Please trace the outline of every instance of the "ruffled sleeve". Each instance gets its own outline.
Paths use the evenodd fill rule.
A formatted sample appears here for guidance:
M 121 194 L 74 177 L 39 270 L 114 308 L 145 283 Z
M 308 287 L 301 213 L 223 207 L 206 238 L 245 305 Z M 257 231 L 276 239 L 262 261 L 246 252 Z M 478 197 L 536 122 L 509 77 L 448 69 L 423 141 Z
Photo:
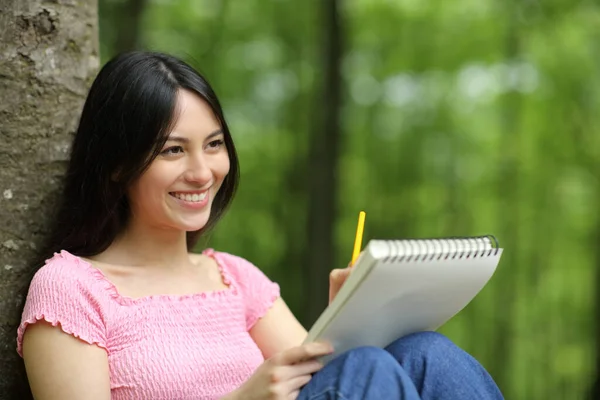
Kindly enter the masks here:
M 30 285 L 17 335 L 17 351 L 22 357 L 22 348 L 23 336 L 28 326 L 42 320 L 59 327 L 66 333 L 86 342 L 106 348 L 107 335 L 103 315 L 103 311 L 97 287 L 90 276 L 77 261 L 76 257 L 71 255 L 57 254 L 54 258 L 48 261 L 35 275 Z
M 244 300 L 246 311 L 246 324 L 248 331 L 252 328 L 258 320 L 264 316 L 274 303 L 280 296 L 280 288 L 278 284 L 270 280 L 260 269 L 250 262 L 240 257 L 221 252 L 213 252 L 218 261 L 221 262 L 226 269 L 230 271 L 232 278 L 239 289 Z

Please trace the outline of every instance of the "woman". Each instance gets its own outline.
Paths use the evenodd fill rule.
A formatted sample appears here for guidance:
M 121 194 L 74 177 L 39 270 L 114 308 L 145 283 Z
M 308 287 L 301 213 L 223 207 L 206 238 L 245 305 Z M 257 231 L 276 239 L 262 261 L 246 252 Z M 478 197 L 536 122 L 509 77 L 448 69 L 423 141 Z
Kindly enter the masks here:
M 306 333 L 279 295 L 279 287 L 247 260 L 208 248 L 200 254 L 190 253 L 199 236 L 215 225 L 232 200 L 238 181 L 238 158 L 219 101 L 208 83 L 192 68 L 174 57 L 156 53 L 134 52 L 118 56 L 103 67 L 90 89 L 72 148 L 62 201 L 47 248 L 47 259 L 31 281 L 18 333 L 18 351 L 23 357 L 32 393 L 37 400 L 178 399 L 498 399 L 502 396 L 484 368 L 438 333 L 420 333 L 395 341 L 386 350 L 366 347 L 346 352 L 324 367 L 315 359 L 333 350 L 325 343 L 302 344 Z M 338 269 L 332 275 L 331 296 L 335 296 L 348 271 Z

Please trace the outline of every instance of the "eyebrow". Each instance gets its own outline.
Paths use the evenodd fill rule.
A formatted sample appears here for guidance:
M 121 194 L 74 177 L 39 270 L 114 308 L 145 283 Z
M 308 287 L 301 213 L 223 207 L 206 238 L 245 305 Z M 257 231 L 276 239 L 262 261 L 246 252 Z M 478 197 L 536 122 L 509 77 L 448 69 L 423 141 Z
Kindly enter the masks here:
M 167 139 L 167 141 L 172 141 L 182 143 L 189 143 L 189 139 L 188 138 L 172 135 L 170 135 Z M 218 129 L 210 134 L 204 139 L 207 140 L 224 133 L 222 129 Z

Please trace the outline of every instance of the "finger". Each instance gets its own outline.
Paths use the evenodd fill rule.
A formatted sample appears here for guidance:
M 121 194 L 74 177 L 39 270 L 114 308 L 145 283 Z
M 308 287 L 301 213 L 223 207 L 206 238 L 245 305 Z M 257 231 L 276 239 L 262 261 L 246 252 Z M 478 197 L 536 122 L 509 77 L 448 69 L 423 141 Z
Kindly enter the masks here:
M 345 280 L 351 274 L 352 270 L 351 268 L 345 268 L 340 271 L 339 276 L 340 279 L 344 279 Z
M 334 269 L 330 274 L 329 297 L 329 302 L 330 304 L 337 293 L 338 293 L 352 271 L 349 267 L 344 269 Z
M 330 287 L 334 288 L 339 290 L 339 289 L 345 281 L 347 277 L 347 272 L 346 274 L 345 270 L 337 269 L 338 270 L 333 270 L 330 274 L 330 280 L 329 278 Z
M 314 359 L 315 358 L 329 354 L 333 351 L 330 345 L 325 343 L 321 343 L 315 342 L 316 343 L 311 343 L 291 349 L 285 352 L 281 353 L 280 365 L 290 365 L 295 364 Z
M 323 368 L 323 364 L 316 360 L 311 360 L 292 365 L 283 366 L 279 366 L 271 370 L 270 375 L 270 381 L 273 383 L 283 383 L 296 378 L 300 376 L 306 375 L 310 375 L 318 371 Z
M 330 275 L 330 279 L 332 280 L 336 280 L 340 278 L 348 268 L 341 269 L 337 268 L 339 269 L 335 269 L 331 270 Z
M 311 360 L 281 368 L 290 368 L 288 377 L 290 378 L 302 375 L 311 374 L 316 372 L 323 368 L 323 364 L 317 360 Z
M 299 395 L 300 390 L 297 390 L 293 392 L 288 395 L 288 399 L 291 400 L 296 400 Z
M 310 376 L 323 368 L 323 364 L 315 360 L 313 361 L 307 361 L 299 364 L 280 366 L 271 370 L 270 375 L 271 384 L 282 384 L 287 385 L 287 383 L 301 376 Z
M 330 344 L 322 342 L 313 342 L 287 350 L 275 356 L 273 360 L 275 364 L 282 365 L 289 365 L 313 359 L 317 357 L 323 356 L 331 353 L 333 350 Z
M 330 280 L 333 281 L 338 281 L 343 280 L 348 277 L 352 270 L 350 266 L 346 268 L 340 269 L 333 269 L 330 273 Z
M 339 273 L 339 269 L 335 269 L 330 272 L 329 279 L 329 303 L 331 303 L 333 299 L 339 290 L 341 286 L 339 282 L 341 281 L 338 277 Z
M 311 380 L 312 376 L 310 375 L 302 375 L 293 378 L 286 382 L 286 390 L 292 393 L 296 391 L 298 391 Z

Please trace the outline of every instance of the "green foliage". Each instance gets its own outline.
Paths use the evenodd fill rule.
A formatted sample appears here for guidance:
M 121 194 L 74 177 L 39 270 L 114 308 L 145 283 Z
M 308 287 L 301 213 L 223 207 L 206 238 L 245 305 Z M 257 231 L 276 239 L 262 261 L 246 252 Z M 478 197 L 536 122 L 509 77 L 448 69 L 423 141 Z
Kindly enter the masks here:
M 590 2 L 559 0 L 536 2 L 477 0 L 444 1 L 440 0 L 348 0 L 343 3 L 344 59 L 343 141 L 338 173 L 338 204 L 336 234 L 337 267 L 344 267 L 349 260 L 358 210 L 367 210 L 366 240 L 374 238 L 496 234 L 506 251 L 498 272 L 476 300 L 441 330 L 481 361 L 493 373 L 508 399 L 578 399 L 586 397 L 594 375 L 596 274 L 600 266 L 599 161 L 600 157 L 599 109 L 600 65 L 599 37 L 600 7 Z M 185 58 L 207 75 L 221 97 L 241 157 L 242 183 L 233 207 L 207 244 L 248 258 L 281 284 L 284 297 L 298 315 L 308 297 L 315 295 L 303 279 L 307 266 L 303 265 L 307 197 L 304 188 L 308 134 L 314 127 L 321 62 L 322 26 L 318 1 L 246 0 L 240 2 L 209 0 L 149 1 L 144 11 L 139 41 L 143 47 L 171 52 Z M 113 54 L 115 11 L 124 0 L 100 0 L 103 61 Z

